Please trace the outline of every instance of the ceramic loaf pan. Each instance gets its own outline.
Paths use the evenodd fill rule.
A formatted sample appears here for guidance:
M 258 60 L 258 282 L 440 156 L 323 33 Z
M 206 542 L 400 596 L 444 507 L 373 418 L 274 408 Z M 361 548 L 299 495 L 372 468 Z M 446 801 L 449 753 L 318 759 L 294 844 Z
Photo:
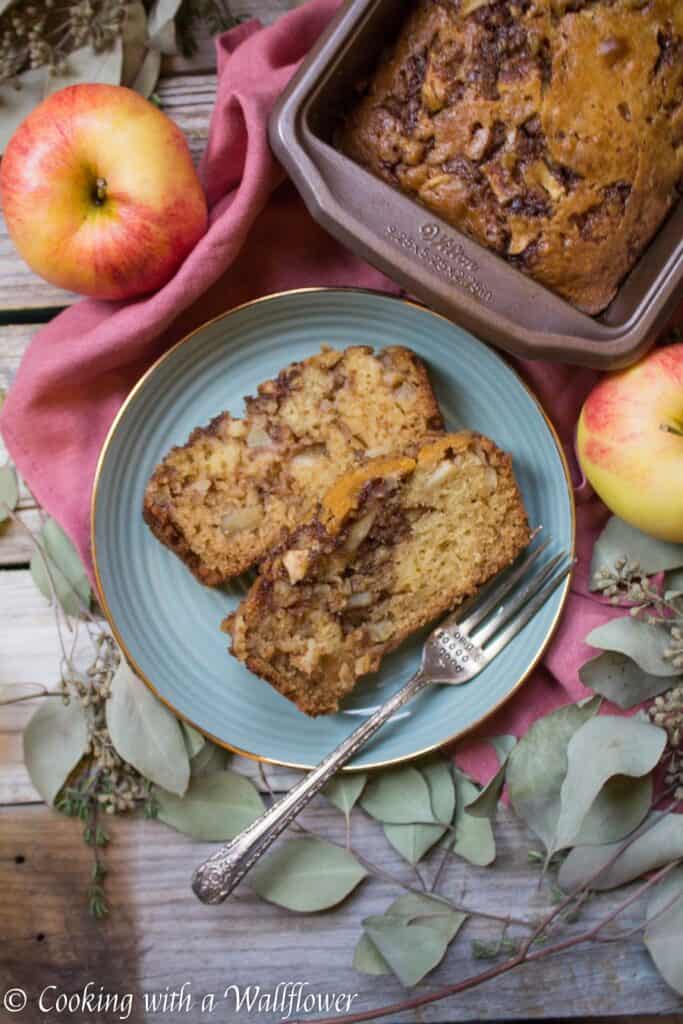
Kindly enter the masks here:
M 480 337 L 511 352 L 530 358 L 549 358 L 604 369 L 629 365 L 650 346 L 683 297 L 683 202 L 679 202 L 624 282 L 606 312 L 595 318 L 580 311 L 437 217 L 433 212 L 373 176 L 333 148 L 332 138 L 357 83 L 372 70 L 386 41 L 394 35 L 405 11 L 404 0 L 351 0 L 343 5 L 280 99 L 270 120 L 270 139 L 274 151 L 294 181 L 313 216 L 340 241 L 393 278 L 409 292 Z

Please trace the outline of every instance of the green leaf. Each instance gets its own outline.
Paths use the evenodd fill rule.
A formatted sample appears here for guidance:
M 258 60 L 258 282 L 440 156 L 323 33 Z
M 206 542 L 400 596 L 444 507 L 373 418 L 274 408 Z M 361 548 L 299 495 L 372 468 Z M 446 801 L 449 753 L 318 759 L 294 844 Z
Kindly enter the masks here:
M 131 84 L 131 88 L 147 99 L 151 96 L 155 89 L 159 79 L 161 69 L 162 57 L 160 51 L 153 49 L 149 49 L 146 53 L 138 72 Z
M 249 876 L 252 887 L 262 898 L 291 910 L 302 912 L 320 911 L 338 905 L 367 876 L 367 872 L 350 852 L 318 838 L 309 837 L 286 842 L 272 853 L 263 858 Z
M 683 946 L 683 867 L 679 867 L 659 882 L 654 889 L 647 908 L 648 925 L 644 935 L 644 942 L 659 972 L 664 979 L 679 995 L 683 997 L 683 957 L 681 953 Z
M 606 651 L 583 664 L 579 670 L 579 677 L 584 685 L 626 710 L 631 708 L 662 693 L 671 687 L 671 678 L 658 675 L 651 675 L 643 671 L 632 659 L 621 653 L 610 651 Z
M 367 779 L 367 773 L 361 772 L 357 773 L 340 773 L 333 777 L 321 793 L 339 810 L 343 813 L 348 821 L 352 810 L 364 789 Z
M 50 518 L 45 523 L 39 538 L 49 560 L 49 567 L 58 602 L 68 616 L 76 616 L 80 614 L 84 606 L 89 607 L 91 599 L 91 590 L 87 575 L 77 551 L 71 541 L 56 521 Z M 49 601 L 52 597 L 48 572 L 42 553 L 36 551 L 31 559 L 30 568 L 32 577 L 39 590 Z
M 586 643 L 604 650 L 615 651 L 629 656 L 648 674 L 671 677 L 680 674 L 680 670 L 675 668 L 672 663 L 664 658 L 664 654 L 670 645 L 670 634 L 660 626 L 649 625 L 645 622 L 628 615 L 610 621 L 590 632 L 586 638 Z
M 0 524 L 9 518 L 9 514 L 14 511 L 18 503 L 19 497 L 19 492 L 18 481 L 16 472 L 12 466 L 7 465 L 0 467 Z
M 356 946 L 352 965 L 359 972 L 374 976 L 385 975 L 391 973 L 391 968 L 367 935 L 363 933 Z
M 180 797 L 160 789 L 155 790 L 159 820 L 181 832 L 198 840 L 215 841 L 232 839 L 261 815 L 264 807 L 261 797 L 250 780 L 232 771 L 220 771 L 193 779 L 185 795 Z
M 433 820 L 431 801 L 428 785 L 418 770 L 414 767 L 406 766 L 382 772 L 373 776 L 367 786 L 360 802 L 363 809 L 375 819 L 384 823 L 408 824 Z
M 499 760 L 499 769 L 489 782 L 467 806 L 468 813 L 475 817 L 483 817 L 492 820 L 495 816 L 500 795 L 504 782 L 507 762 L 509 755 L 517 742 L 515 737 L 506 735 L 491 738 L 489 742 L 494 746 Z
M 466 919 L 466 915 L 453 910 L 441 901 L 416 894 L 405 894 L 393 902 L 384 915 L 376 915 L 363 920 L 365 933 L 359 942 L 354 957 L 354 967 L 362 972 L 377 975 L 393 972 L 405 986 L 413 986 L 440 963 L 449 945 Z
M 570 892 L 584 886 L 600 869 L 604 868 L 597 879 L 591 883 L 591 888 L 601 891 L 617 888 L 629 883 L 647 873 L 683 856 L 683 815 L 653 812 L 634 835 L 633 839 L 613 863 L 609 864 L 624 842 L 617 842 L 604 846 L 576 846 L 567 856 L 560 869 L 558 880 L 563 890 Z
M 86 719 L 80 702 L 72 698 L 67 706 L 58 697 L 49 697 L 41 704 L 28 723 L 23 733 L 23 749 L 24 761 L 33 785 L 46 803 L 52 805 L 67 779 L 87 751 L 88 745 L 88 729 Z
M 561 808 L 553 844 L 554 851 L 563 849 L 577 841 L 583 821 L 607 781 L 617 775 L 639 778 L 650 773 L 658 763 L 666 744 L 666 732 L 655 726 L 634 719 L 602 716 L 590 720 L 581 726 L 570 739 L 567 750 L 568 767 L 560 795 Z M 610 808 L 615 825 L 619 825 L 618 806 Z M 622 836 L 640 822 L 628 826 L 628 821 L 624 819 Z
M 560 792 L 567 770 L 567 746 L 577 729 L 596 714 L 600 706 L 600 698 L 593 698 L 581 705 L 575 704 L 567 705 L 537 720 L 509 755 L 506 776 L 511 804 L 515 812 L 541 840 L 547 849 L 551 847 L 560 813 Z
M 191 759 L 190 764 L 191 777 L 196 778 L 225 769 L 230 764 L 232 756 L 229 751 L 207 740 L 201 750 Z
M 122 35 L 122 45 L 123 53 L 120 80 L 121 84 L 131 87 L 141 69 L 147 50 L 147 14 L 143 3 L 139 0 L 129 0 L 126 6 L 126 12 Z
M 394 848 L 410 863 L 414 865 L 418 863 L 429 849 L 441 838 L 452 820 L 455 808 L 455 791 L 450 764 L 439 758 L 421 766 L 421 772 L 427 784 L 430 796 L 431 812 L 430 817 L 444 824 L 384 824 L 385 836 Z
M 658 540 L 645 534 L 614 516 L 609 521 L 594 546 L 590 572 L 591 581 L 602 568 L 613 569 L 616 561 L 625 557 L 631 562 L 638 562 L 644 574 L 649 575 L 683 566 L 683 544 L 674 544 Z
M 187 791 L 190 775 L 189 759 L 182 730 L 178 721 L 137 676 L 122 657 L 111 684 L 111 695 L 106 703 L 106 721 L 114 747 L 122 758 L 132 765 L 147 779 L 169 792 L 181 796 Z
M 38 104 L 45 98 L 48 73 L 47 66 L 36 69 L 24 71 L 15 78 L 20 88 L 16 89 L 11 85 L 3 85 L 0 89 L 0 101 L 2 113 L 0 120 L 0 152 L 4 152 L 8 143 L 18 127 Z
M 206 742 L 205 736 L 187 722 L 179 720 L 181 728 L 184 738 L 189 759 L 194 758 L 202 749 Z
M 97 53 L 88 45 L 72 51 L 68 55 L 65 73 L 49 72 L 46 87 L 46 96 L 71 85 L 90 83 L 120 85 L 123 63 L 123 47 L 121 37 L 117 38 L 107 50 Z
M 454 823 L 455 829 L 455 839 L 452 843 L 453 852 L 462 857 L 470 863 L 479 866 L 486 866 L 494 861 L 496 853 L 495 842 L 491 824 L 488 818 L 478 817 L 470 813 L 467 805 L 478 797 L 479 791 L 472 781 L 463 773 L 455 768 L 456 807 Z
M 653 782 L 651 774 L 636 778 L 624 775 L 616 775 L 608 779 L 591 806 L 573 843 L 583 845 L 600 845 L 613 842 L 623 838 L 631 833 L 639 826 L 650 810 L 653 796 Z

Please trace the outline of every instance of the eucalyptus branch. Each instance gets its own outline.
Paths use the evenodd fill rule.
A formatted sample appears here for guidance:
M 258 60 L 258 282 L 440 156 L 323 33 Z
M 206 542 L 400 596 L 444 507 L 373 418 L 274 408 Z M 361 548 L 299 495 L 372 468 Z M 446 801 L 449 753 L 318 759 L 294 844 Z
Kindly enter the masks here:
M 502 963 L 454 984 L 445 986 L 431 993 L 419 995 L 376 1009 L 333 1018 L 321 1018 L 295 1021 L 291 1024 L 348 1024 L 358 1024 L 390 1015 L 395 1016 L 461 993 L 507 973 L 525 964 L 543 960 L 566 950 L 597 939 L 603 929 L 631 905 L 681 864 L 680 859 L 666 865 L 654 874 L 610 913 L 586 931 L 535 951 L 530 948 L 556 915 L 556 909 L 544 920 L 529 941 L 525 942 L 518 953 Z
M 4 700 L 0 700 L 0 707 L 12 705 L 32 700 L 39 699 L 46 697 L 56 697 L 63 699 L 62 691 L 50 691 L 41 684 L 32 684 L 40 687 L 43 692 L 23 695 L 15 698 Z
M 354 848 L 353 854 L 366 870 L 377 879 L 397 886 L 405 891 L 422 897 L 427 893 L 432 898 L 449 907 L 453 911 L 471 916 L 477 916 L 507 924 L 513 923 L 521 927 L 528 928 L 532 925 L 529 921 L 504 916 L 470 907 L 457 903 L 440 894 L 433 891 L 429 892 L 424 881 L 415 867 L 415 872 L 420 883 L 420 887 L 411 885 L 402 879 L 366 858 Z M 325 841 L 342 849 L 349 849 L 346 845 L 334 841 L 303 825 L 295 820 L 290 827 L 292 831 Z M 263 765 L 260 761 L 258 767 L 260 779 L 272 799 L 277 798 Z
M 435 900 L 449 907 L 453 911 L 471 916 L 476 916 L 504 923 L 513 924 L 526 928 L 532 927 L 532 923 L 526 920 L 500 915 L 487 911 L 467 906 L 451 900 L 441 894 L 432 892 L 428 895 Z M 410 884 L 376 864 L 354 849 L 353 853 L 362 866 L 366 868 L 370 874 L 382 881 L 397 885 L 405 891 L 416 895 L 424 896 L 427 890 Z M 295 831 L 320 839 L 324 838 L 326 842 L 344 849 L 343 844 L 337 843 L 302 825 L 295 821 L 290 827 Z

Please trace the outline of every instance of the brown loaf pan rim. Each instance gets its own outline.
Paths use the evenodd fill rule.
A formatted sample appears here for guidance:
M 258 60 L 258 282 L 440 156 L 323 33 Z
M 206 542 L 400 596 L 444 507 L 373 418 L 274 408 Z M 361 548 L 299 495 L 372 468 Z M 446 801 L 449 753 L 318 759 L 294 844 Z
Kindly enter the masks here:
M 346 0 L 280 98 L 270 118 L 269 132 L 272 148 L 292 178 L 313 217 L 345 245 L 437 311 L 496 346 L 523 357 L 552 359 L 602 369 L 625 367 L 645 352 L 668 322 L 683 296 L 683 201 L 677 205 L 624 282 L 606 312 L 596 319 L 582 312 L 446 223 L 419 203 L 376 178 L 336 150 L 330 143 L 341 111 L 356 82 L 370 70 L 405 9 L 403 0 Z

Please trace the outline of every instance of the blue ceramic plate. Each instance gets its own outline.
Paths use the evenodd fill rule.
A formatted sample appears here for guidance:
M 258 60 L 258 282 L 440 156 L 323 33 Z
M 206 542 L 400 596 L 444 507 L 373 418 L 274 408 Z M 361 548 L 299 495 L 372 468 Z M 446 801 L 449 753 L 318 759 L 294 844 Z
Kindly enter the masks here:
M 557 548 L 574 549 L 574 519 L 571 488 L 556 437 L 534 397 L 498 355 L 452 323 L 420 306 L 375 293 L 338 289 L 313 289 L 279 294 L 245 305 L 202 327 L 166 354 L 135 387 L 113 426 L 101 455 L 93 497 L 93 552 L 104 607 L 119 642 L 140 675 L 172 709 L 221 743 L 256 758 L 296 766 L 314 766 L 369 712 L 408 678 L 418 665 L 419 642 L 407 643 L 386 659 L 379 674 L 363 679 L 341 713 L 315 720 L 307 717 L 227 653 L 228 640 L 218 625 L 240 599 L 238 588 L 208 589 L 198 583 L 179 560 L 153 537 L 141 516 L 143 493 L 150 474 L 171 445 L 184 442 L 192 429 L 227 408 L 235 416 L 243 412 L 243 398 L 287 364 L 313 355 L 324 341 L 340 348 L 355 344 L 409 346 L 426 361 L 448 428 L 468 427 L 487 434 L 512 454 L 532 526 L 541 523 Z M 491 714 L 521 684 L 539 658 L 557 620 L 566 594 L 566 587 L 559 590 L 502 655 L 469 686 L 433 688 L 385 727 L 355 761 L 353 767 L 369 767 L 409 758 L 456 738 Z

